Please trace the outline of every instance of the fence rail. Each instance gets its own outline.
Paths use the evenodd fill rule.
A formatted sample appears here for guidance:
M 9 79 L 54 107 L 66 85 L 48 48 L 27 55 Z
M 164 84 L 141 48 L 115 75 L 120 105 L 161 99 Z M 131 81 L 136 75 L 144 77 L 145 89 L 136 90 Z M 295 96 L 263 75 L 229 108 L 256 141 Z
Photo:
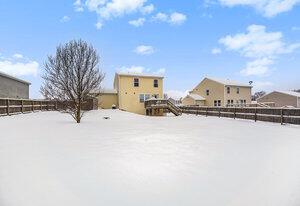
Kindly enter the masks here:
M 0 116 L 3 116 L 15 114 L 19 114 L 32 112 L 39 111 L 45 111 L 62 110 L 66 108 L 70 103 L 51 100 L 40 100 L 18 99 L 8 99 L 0 98 Z M 90 110 L 97 109 L 95 99 L 87 99 L 82 106 L 83 111 L 84 110 Z
M 247 119 L 257 121 L 277 122 L 282 124 L 286 123 L 291 124 L 296 124 L 300 125 L 300 109 L 288 108 L 270 108 L 252 107 L 254 108 L 248 107 L 243 108 L 221 107 L 215 107 L 185 106 L 181 106 L 182 113 L 191 114 L 210 116 L 224 117 L 231 118 Z

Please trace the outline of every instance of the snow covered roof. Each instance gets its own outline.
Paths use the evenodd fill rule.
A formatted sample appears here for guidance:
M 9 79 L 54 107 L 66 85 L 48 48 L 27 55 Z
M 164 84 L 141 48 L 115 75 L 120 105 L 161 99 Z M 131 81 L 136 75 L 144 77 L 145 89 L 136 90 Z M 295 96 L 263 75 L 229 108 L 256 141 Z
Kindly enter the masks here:
M 31 83 L 23 80 L 9 75 L 2 72 L 0 72 L 0 76 L 2 76 L 16 81 L 29 85 L 31 85 Z
M 232 80 L 228 79 L 224 79 L 214 78 L 206 77 L 206 78 L 211 80 L 222 84 L 226 86 L 233 86 L 248 87 L 252 87 L 251 85 L 242 83 Z
M 127 76 L 142 77 L 149 77 L 160 78 L 164 78 L 164 76 L 158 74 L 154 74 L 140 73 L 124 72 L 117 72 L 116 75 L 123 76 Z
M 205 99 L 205 98 L 197 94 L 188 94 L 187 96 L 195 100 L 199 100 L 204 101 Z
M 99 90 L 95 90 L 90 93 L 94 93 L 109 94 L 117 94 L 117 90 L 113 89 L 107 89 L 103 88 Z
M 277 92 L 289 95 L 297 97 L 300 97 L 300 93 L 299 92 L 289 91 L 277 91 Z

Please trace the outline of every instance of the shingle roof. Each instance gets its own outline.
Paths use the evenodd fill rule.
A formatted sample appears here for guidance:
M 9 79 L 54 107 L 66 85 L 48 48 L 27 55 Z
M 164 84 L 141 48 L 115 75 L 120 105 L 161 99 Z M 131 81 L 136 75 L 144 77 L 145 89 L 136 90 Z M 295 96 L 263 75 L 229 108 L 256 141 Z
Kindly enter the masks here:
M 189 94 L 186 96 L 190 97 L 195 100 L 205 100 L 205 98 L 197 94 Z
M 2 72 L 0 72 L 0 76 L 2 76 L 16 81 L 29 85 L 31 85 L 31 83 L 18 78 L 12 76 Z
M 207 77 L 207 79 L 209 79 L 213 81 L 218 82 L 226 86 L 233 86 L 248 87 L 252 87 L 251 85 L 242 83 L 232 80 L 228 79 L 224 79 L 214 78 Z
M 277 91 L 277 92 L 289 95 L 297 97 L 300 97 L 300 93 L 299 92 L 289 91 Z
M 117 72 L 116 75 L 123 76 L 129 76 L 144 77 L 151 77 L 160 78 L 164 78 L 164 76 L 156 74 L 152 74 L 140 73 L 124 72 Z

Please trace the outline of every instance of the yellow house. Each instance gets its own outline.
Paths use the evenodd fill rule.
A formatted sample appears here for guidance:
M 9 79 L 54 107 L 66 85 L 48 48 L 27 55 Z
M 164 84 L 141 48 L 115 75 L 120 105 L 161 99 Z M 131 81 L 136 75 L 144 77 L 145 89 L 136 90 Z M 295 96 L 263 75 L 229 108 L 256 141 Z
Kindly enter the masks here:
M 106 91 L 101 91 L 98 95 L 99 108 L 107 109 L 112 108 L 112 105 L 114 105 L 121 110 L 135 113 L 140 114 L 146 114 L 146 111 L 144 103 L 146 99 L 147 100 L 151 98 L 162 99 L 163 97 L 163 76 L 157 75 L 147 74 L 125 73 L 116 73 L 114 80 L 114 90 Z
M 251 92 L 252 86 L 248 84 L 239 83 L 234 81 L 228 80 L 224 80 L 206 77 L 193 89 L 187 97 L 185 97 L 186 101 L 182 101 L 184 105 L 190 105 L 191 101 L 191 95 L 199 95 L 195 98 L 200 99 L 204 99 L 203 105 L 208 106 L 224 106 L 243 105 L 251 103 Z M 194 106 L 195 105 L 201 105 L 196 103 L 198 102 L 194 102 Z

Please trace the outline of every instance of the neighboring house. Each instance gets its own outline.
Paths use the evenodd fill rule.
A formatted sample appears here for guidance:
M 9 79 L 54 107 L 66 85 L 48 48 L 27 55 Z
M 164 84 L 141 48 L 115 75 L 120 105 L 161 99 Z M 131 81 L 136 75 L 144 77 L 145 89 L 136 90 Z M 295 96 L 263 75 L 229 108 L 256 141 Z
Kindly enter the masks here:
M 183 97 L 182 104 L 187 106 L 189 105 L 204 106 L 205 106 L 205 98 L 197 94 L 189 93 L 191 94 L 188 94 L 184 99 Z
M 113 106 L 118 107 L 118 94 L 116 90 L 114 89 L 109 89 L 111 90 L 105 89 L 101 90 L 99 91 L 101 92 L 94 92 L 92 93 L 97 93 L 98 103 L 98 108 L 101 109 L 111 109 Z
M 181 97 L 180 99 L 176 99 L 171 97 L 167 99 L 169 100 L 169 101 L 175 105 L 181 105 L 182 103 Z
M 1 72 L 0 73 L 0 98 L 4 98 L 21 99 L 29 99 L 29 89 L 30 83 L 25 81 L 6 74 Z
M 299 92 L 287 91 L 274 91 L 261 97 L 257 99 L 257 102 L 260 103 L 268 103 L 272 102 L 275 103 L 275 107 L 278 107 L 291 106 L 300 108 L 300 94 Z
M 239 83 L 234 81 L 228 80 L 224 80 L 212 78 L 208 78 L 206 77 L 193 89 L 187 97 L 186 96 L 187 100 L 188 106 L 191 101 L 188 99 L 192 99 L 190 95 L 196 94 L 200 96 L 194 97 L 197 99 L 204 99 L 204 106 L 226 106 L 243 105 L 251 103 L 251 92 L 252 86 L 247 84 Z
M 163 76 L 155 75 L 142 74 L 128 73 L 116 73 L 114 80 L 114 90 L 110 91 L 99 91 L 98 97 L 99 107 L 106 109 L 110 108 L 114 105 L 121 110 L 135 113 L 140 114 L 146 114 L 144 102 L 151 98 L 157 98 L 155 99 L 163 98 Z

